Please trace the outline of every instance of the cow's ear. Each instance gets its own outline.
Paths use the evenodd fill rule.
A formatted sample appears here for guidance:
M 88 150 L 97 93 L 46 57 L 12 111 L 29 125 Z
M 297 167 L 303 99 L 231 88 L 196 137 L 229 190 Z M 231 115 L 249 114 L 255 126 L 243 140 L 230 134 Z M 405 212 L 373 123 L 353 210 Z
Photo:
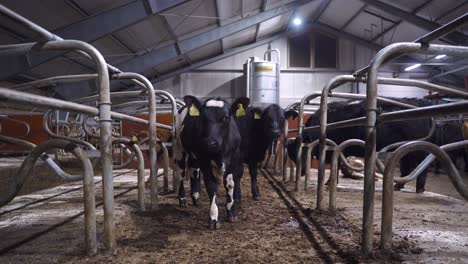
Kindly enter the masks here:
M 289 120 L 293 120 L 298 117 L 298 115 L 297 111 L 291 110 L 289 110 L 284 113 L 285 119 Z
M 236 99 L 234 103 L 232 104 L 230 112 L 232 116 L 233 115 L 234 115 L 238 117 L 245 116 L 246 114 L 246 110 L 249 105 L 250 101 L 250 99 L 246 97 L 241 97 L 237 99 Z
M 201 102 L 194 96 L 190 95 L 186 95 L 185 97 L 184 95 L 184 101 L 189 111 L 189 113 L 188 111 L 189 116 L 199 116 L 200 114 L 199 110 L 201 107 Z
M 251 110 L 253 114 L 255 120 L 257 120 L 261 119 L 262 115 L 262 111 L 263 113 L 262 109 L 258 108 L 252 108 L 252 110 Z

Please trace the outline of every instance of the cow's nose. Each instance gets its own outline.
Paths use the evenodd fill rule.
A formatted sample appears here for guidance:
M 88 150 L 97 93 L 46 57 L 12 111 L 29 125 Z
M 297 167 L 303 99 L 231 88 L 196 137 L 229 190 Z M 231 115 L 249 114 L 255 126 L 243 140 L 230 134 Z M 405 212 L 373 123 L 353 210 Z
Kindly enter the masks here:
M 204 140 L 204 144 L 209 148 L 216 148 L 218 144 L 214 139 L 210 138 L 205 138 Z
M 273 129 L 272 131 L 272 135 L 276 137 L 279 137 L 281 133 L 280 129 Z

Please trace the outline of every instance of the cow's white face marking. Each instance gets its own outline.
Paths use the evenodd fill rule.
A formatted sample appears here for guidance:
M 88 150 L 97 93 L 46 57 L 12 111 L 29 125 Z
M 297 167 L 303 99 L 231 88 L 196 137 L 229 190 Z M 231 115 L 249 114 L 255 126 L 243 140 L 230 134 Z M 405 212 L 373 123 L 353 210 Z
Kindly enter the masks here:
M 210 211 L 210 219 L 212 220 L 216 220 L 217 222 L 218 218 L 218 208 L 215 201 L 216 195 L 214 195 L 212 201 L 211 200 Z
M 233 175 L 232 174 L 228 174 L 230 175 L 227 175 L 226 182 L 227 191 L 230 198 L 230 201 L 226 206 L 228 210 L 232 210 L 231 209 L 234 203 L 233 197 L 234 187 Z
M 200 176 L 200 168 L 190 168 L 191 172 L 191 174 L 190 174 L 193 179 L 197 180 Z
M 196 200 L 198 200 L 200 196 L 199 192 L 194 192 L 193 194 L 193 198 Z
M 206 102 L 206 107 L 214 107 L 223 108 L 224 106 L 224 102 L 222 101 L 214 100 L 210 100 Z
M 347 105 L 352 105 L 361 103 L 361 101 L 357 100 L 351 102 Z

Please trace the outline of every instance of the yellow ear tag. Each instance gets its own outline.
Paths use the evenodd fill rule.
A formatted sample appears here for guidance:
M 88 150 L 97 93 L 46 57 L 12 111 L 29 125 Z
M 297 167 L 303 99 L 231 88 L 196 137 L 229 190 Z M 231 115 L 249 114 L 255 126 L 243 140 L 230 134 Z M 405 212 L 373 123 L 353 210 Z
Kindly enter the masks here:
M 199 110 L 195 107 L 196 106 L 192 104 L 192 105 L 189 110 L 189 116 L 198 116 L 200 115 Z
M 236 116 L 238 117 L 247 115 L 246 114 L 242 104 L 238 104 L 238 109 L 236 111 Z
M 255 112 L 254 115 L 254 119 L 261 119 L 261 117 L 259 113 Z
M 293 116 L 289 116 L 288 119 L 288 120 L 292 121 L 294 119 Z
M 131 141 L 136 142 L 138 142 L 138 138 L 134 135 L 131 139 Z

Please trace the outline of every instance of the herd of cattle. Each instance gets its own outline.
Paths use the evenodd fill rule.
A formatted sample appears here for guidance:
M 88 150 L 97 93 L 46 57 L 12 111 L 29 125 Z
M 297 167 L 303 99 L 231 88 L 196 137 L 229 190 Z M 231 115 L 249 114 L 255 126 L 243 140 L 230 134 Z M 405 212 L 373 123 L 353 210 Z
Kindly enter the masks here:
M 240 180 L 244 171 L 243 164 L 247 164 L 251 178 L 251 190 L 253 199 L 257 200 L 260 195 L 257 183 L 257 165 L 264 160 L 268 149 L 283 133 L 284 123 L 288 119 L 293 119 L 298 116 L 297 112 L 290 110 L 285 112 L 279 105 L 272 104 L 265 108 L 249 107 L 250 100 L 246 98 L 238 98 L 232 105 L 220 98 L 211 98 L 202 103 L 198 98 L 189 95 L 184 97 L 185 106 L 179 109 L 176 119 L 176 128 L 177 134 L 174 140 L 176 165 L 176 173 L 180 180 L 178 198 L 180 207 L 186 207 L 186 195 L 183 181 L 186 167 L 190 176 L 191 197 L 194 205 L 198 205 L 201 185 L 200 178 L 202 174 L 210 202 L 209 217 L 209 229 L 218 229 L 220 225 L 216 200 L 218 184 L 222 181 L 226 191 L 226 202 L 227 220 L 231 222 L 236 220 L 236 207 L 241 201 Z M 422 119 L 385 123 L 378 126 L 377 150 L 394 143 L 426 137 L 431 129 L 431 118 Z M 331 102 L 328 107 L 328 123 L 365 116 L 366 101 Z M 462 140 L 468 137 L 468 124 L 456 122 L 437 125 L 435 132 L 429 140 L 435 144 L 442 145 Z M 327 131 L 327 137 L 338 144 L 351 138 L 364 140 L 366 130 L 362 127 L 352 127 Z M 423 152 L 413 152 L 404 157 L 400 162 L 401 176 L 407 176 L 428 154 Z M 397 99 L 405 103 L 420 106 L 430 105 L 430 101 L 419 99 Z M 424 192 L 427 171 L 417 178 L 417 193 Z M 379 103 L 379 109 L 383 112 L 402 110 L 399 106 L 391 105 L 387 103 Z M 287 146 L 289 157 L 295 162 L 297 155 L 297 143 L 293 142 Z M 311 142 L 319 138 L 318 132 L 305 132 L 303 136 L 304 142 Z M 306 121 L 306 126 L 319 125 L 319 110 Z M 364 156 L 363 148 L 350 148 L 346 150 L 345 155 Z M 466 170 L 468 165 L 466 150 L 450 153 L 455 160 L 459 155 L 464 158 Z M 398 190 L 404 186 L 394 186 Z M 466 131 L 465 138 L 462 131 Z M 327 160 L 331 157 L 327 153 Z

